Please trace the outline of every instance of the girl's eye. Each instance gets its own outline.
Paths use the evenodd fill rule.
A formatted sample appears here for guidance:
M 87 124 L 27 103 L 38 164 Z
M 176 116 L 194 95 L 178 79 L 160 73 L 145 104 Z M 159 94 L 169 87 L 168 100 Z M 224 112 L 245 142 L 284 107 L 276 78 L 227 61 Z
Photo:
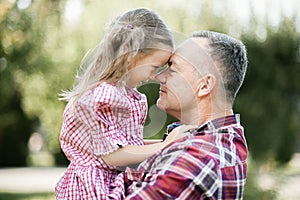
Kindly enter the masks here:
M 168 65 L 163 65 L 165 66 L 160 66 L 157 68 L 155 69 L 157 69 L 155 73 L 155 75 L 158 75 L 163 72 L 167 70 L 168 69 Z
M 163 67 L 159 66 L 152 66 L 153 68 L 157 70 Z
M 155 73 L 156 75 L 160 70 L 161 72 L 161 68 L 163 67 L 159 66 L 152 66 L 154 74 Z

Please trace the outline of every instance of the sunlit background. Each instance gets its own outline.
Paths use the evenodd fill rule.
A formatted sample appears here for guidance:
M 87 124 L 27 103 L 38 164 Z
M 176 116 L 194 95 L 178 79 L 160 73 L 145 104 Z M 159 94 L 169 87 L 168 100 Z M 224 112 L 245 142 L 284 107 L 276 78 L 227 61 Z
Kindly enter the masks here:
M 300 185 L 300 83 L 300 5 L 298 0 L 153 0 L 127 0 L 121 1 L 111 0 L 0 0 L 0 170 L 18 167 L 45 167 L 49 168 L 66 167 L 68 162 L 60 150 L 58 137 L 60 130 L 65 103 L 58 100 L 58 93 L 71 87 L 81 59 L 87 50 L 96 46 L 100 40 L 106 23 L 114 17 L 129 9 L 144 7 L 156 11 L 171 29 L 178 44 L 196 30 L 205 29 L 227 33 L 244 41 L 249 52 L 249 66 L 244 84 L 236 100 L 235 111 L 241 114 L 250 151 L 248 181 L 244 199 L 299 199 L 300 195 L 292 192 L 297 190 L 295 186 Z M 146 138 L 160 138 L 167 124 L 176 120 L 154 106 L 158 95 L 158 84 L 149 83 L 138 89 L 147 94 L 149 106 L 149 113 L 144 133 Z M 54 199 L 51 191 L 44 199 Z M 0 183 L 0 198 L 5 194 Z M 41 196 L 34 197 L 43 200 Z M 8 199 L 15 199 L 12 195 Z M 34 198 L 29 195 L 27 199 Z

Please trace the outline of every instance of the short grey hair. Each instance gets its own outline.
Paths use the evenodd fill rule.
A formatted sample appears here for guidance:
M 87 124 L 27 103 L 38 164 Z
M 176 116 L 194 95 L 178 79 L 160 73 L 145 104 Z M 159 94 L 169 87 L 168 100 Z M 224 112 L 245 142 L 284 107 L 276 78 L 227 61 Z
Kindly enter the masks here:
M 211 31 L 197 31 L 192 34 L 192 38 L 207 38 L 209 42 L 209 47 L 210 49 L 208 53 L 215 61 L 219 63 L 218 69 L 221 73 L 223 80 L 223 84 L 226 91 L 227 96 L 232 103 L 234 102 L 236 95 L 240 88 L 243 82 L 246 72 L 248 60 L 247 62 L 247 53 L 245 45 L 240 41 L 225 34 L 215 32 Z

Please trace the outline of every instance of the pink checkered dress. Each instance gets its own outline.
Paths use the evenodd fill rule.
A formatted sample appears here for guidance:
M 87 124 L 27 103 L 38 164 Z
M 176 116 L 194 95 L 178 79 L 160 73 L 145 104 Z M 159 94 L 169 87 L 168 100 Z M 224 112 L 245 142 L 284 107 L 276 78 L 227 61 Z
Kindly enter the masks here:
M 135 90 L 118 86 L 114 86 L 103 82 L 101 85 L 85 93 L 78 101 L 72 110 L 69 104 L 65 108 L 64 115 L 64 119 L 60 135 L 61 147 L 67 157 L 71 162 L 64 174 L 55 187 L 56 195 L 57 199 L 71 200 L 112 199 L 124 199 L 124 174 L 115 167 L 107 164 L 99 157 L 102 155 L 108 154 L 123 146 L 130 145 L 143 145 L 143 126 L 146 118 L 147 106 L 146 97 Z

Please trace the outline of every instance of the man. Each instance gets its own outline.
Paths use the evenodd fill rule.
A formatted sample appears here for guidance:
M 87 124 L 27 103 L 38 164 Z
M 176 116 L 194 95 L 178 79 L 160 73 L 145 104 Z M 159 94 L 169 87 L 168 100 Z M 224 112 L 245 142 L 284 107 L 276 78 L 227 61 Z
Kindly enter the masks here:
M 235 97 L 243 81 L 247 66 L 247 59 L 245 47 L 240 41 L 220 33 L 205 31 L 195 33 L 179 47 L 171 57 L 168 69 L 158 74 L 156 78 L 160 83 L 160 96 L 157 102 L 157 106 L 177 118 L 184 124 L 197 125 L 197 128 L 186 133 L 186 136 L 174 142 L 158 153 L 141 163 L 136 171 L 127 169 L 127 178 L 134 182 L 129 186 L 127 199 L 242 199 L 246 180 L 246 173 L 247 167 L 246 160 L 248 152 L 247 145 L 244 137 L 243 128 L 240 124 L 239 115 L 235 115 L 232 109 Z M 173 123 L 169 128 L 176 127 L 179 123 Z

